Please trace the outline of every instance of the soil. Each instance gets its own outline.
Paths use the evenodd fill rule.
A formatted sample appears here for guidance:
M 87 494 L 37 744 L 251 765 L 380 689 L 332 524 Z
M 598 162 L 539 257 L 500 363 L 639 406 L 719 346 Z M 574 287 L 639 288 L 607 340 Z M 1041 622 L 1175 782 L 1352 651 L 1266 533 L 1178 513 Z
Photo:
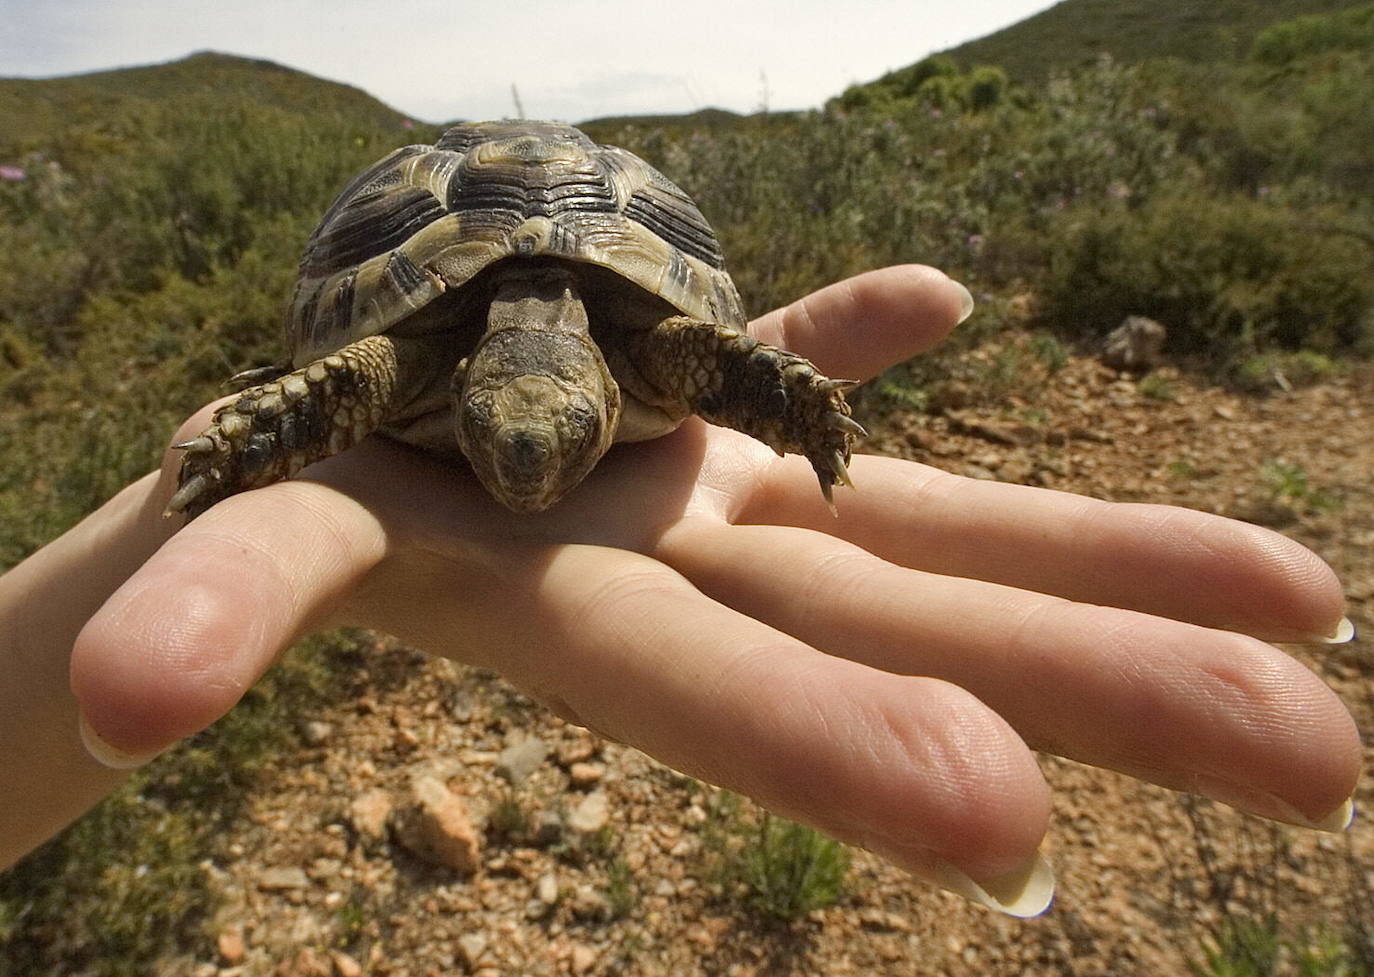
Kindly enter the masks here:
M 1057 801 L 1045 851 L 1057 869 L 1058 895 L 1052 911 L 1030 922 L 1005 919 L 923 885 L 858 851 L 839 902 L 785 923 L 755 913 L 713 867 L 714 792 L 627 748 L 560 721 L 489 673 L 433 661 L 379 636 L 355 678 L 356 693 L 304 721 L 301 748 L 261 781 L 223 847 L 204 866 L 225 901 L 206 944 L 168 970 L 208 977 L 347 975 L 524 977 L 559 974 L 710 975 L 1076 975 L 1080 977 L 1188 974 L 1210 933 L 1224 918 L 1278 912 L 1287 927 L 1341 928 L 1374 920 L 1374 824 L 1361 819 L 1343 836 L 1280 827 L 1210 803 L 1053 757 L 1041 758 Z M 978 477 L 1032 483 L 1103 498 L 1183 505 L 1275 526 L 1313 548 L 1337 569 L 1348 589 L 1350 615 L 1364 634 L 1374 634 L 1374 374 L 1361 369 L 1308 387 L 1245 397 L 1166 369 L 1145 378 L 1119 374 L 1093 359 L 1072 357 L 1054 372 L 1036 361 L 992 404 L 974 398 L 980 361 L 988 368 L 1018 350 L 1007 346 L 974 352 L 966 364 L 973 379 L 953 379 L 931 392 L 935 410 L 880 419 L 868 448 Z M 376 820 L 423 776 L 438 779 L 465 803 L 481 864 L 469 874 L 423 862 Z M 1341 693 L 1364 730 L 1374 721 L 1374 659 L 1367 639 L 1340 646 L 1290 649 Z M 513 767 L 522 744 L 536 762 L 528 773 Z M 1368 810 L 1374 798 L 1366 778 L 1356 804 Z

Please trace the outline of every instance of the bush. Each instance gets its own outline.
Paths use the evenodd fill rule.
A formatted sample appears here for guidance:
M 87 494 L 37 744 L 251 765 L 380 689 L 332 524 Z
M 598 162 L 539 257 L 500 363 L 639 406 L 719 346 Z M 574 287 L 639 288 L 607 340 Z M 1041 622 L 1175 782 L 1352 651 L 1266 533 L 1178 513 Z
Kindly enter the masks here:
M 1039 311 L 1046 324 L 1078 337 L 1101 336 L 1132 314 L 1158 319 L 1169 329 L 1169 350 L 1199 358 L 1226 372 L 1264 349 L 1303 349 L 1329 354 L 1349 353 L 1368 340 L 1366 314 L 1374 299 L 1366 257 L 1323 236 L 1304 231 L 1289 212 L 1252 199 L 1185 194 L 1166 196 L 1137 211 L 1082 208 L 1048 245 L 1050 260 Z
M 1331 50 L 1368 50 L 1374 47 L 1374 3 L 1332 13 L 1308 15 L 1275 24 L 1260 32 L 1251 43 L 1250 58 L 1270 66 L 1283 66 L 1303 57 Z

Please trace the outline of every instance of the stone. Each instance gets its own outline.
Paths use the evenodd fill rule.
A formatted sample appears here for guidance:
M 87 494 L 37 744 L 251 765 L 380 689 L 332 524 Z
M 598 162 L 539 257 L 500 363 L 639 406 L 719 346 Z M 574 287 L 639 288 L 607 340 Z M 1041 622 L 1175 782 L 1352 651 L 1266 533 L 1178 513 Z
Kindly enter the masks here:
M 265 868 L 259 875 L 256 883 L 260 889 L 267 891 L 301 890 L 309 887 L 310 882 L 305 872 L 302 868 L 294 866 L 288 867 L 281 866 Z
M 291 977 L 330 977 L 330 966 L 319 957 L 313 948 L 307 946 L 301 948 L 297 953 L 288 972 Z
M 566 767 L 576 763 L 586 761 L 595 755 L 598 745 L 597 741 L 589 734 L 577 736 L 571 740 L 560 745 L 557 755 L 558 762 Z
M 1118 327 L 1106 336 L 1103 343 L 1102 361 L 1107 365 L 1121 371 L 1142 372 L 1150 370 L 1159 365 L 1164 344 L 1167 338 L 1167 330 L 1160 322 L 1141 316 L 1128 316 Z
M 605 774 L 605 765 L 596 763 L 576 762 L 569 767 L 569 776 L 571 786 L 577 789 L 583 789 L 593 786 L 601 781 Z
M 487 947 L 487 937 L 479 932 L 471 932 L 463 935 L 458 938 L 459 949 L 461 958 L 469 970 L 476 970 Z
M 552 872 L 547 872 L 539 877 L 536 883 L 536 893 L 539 901 L 547 905 L 554 905 L 559 899 L 559 890 L 556 877 Z
M 548 753 L 548 746 L 537 737 L 530 736 L 503 749 L 497 758 L 496 772 L 515 785 L 522 783 L 542 765 Z
M 605 921 L 612 917 L 612 908 L 605 894 L 601 891 L 589 885 L 580 885 L 573 891 L 569 906 L 574 917 L 582 921 Z
M 229 926 L 219 932 L 217 939 L 217 948 L 220 955 L 228 965 L 233 966 L 242 962 L 246 954 L 246 948 L 241 927 L 237 926 Z
M 361 838 L 372 840 L 379 840 L 385 838 L 387 826 L 393 807 L 391 795 L 386 790 L 376 789 L 356 797 L 350 806 L 350 821 Z
M 361 964 L 350 955 L 339 950 L 334 950 L 329 953 L 337 977 L 362 977 L 363 970 Z
M 565 825 L 561 816 L 556 810 L 546 809 L 538 813 L 531 828 L 530 843 L 536 847 L 544 848 L 559 843 L 563 838 Z
M 477 831 L 472 822 L 464 801 L 434 777 L 418 777 L 412 785 L 412 804 L 397 818 L 397 840 L 418 857 L 430 863 L 445 866 L 466 874 L 474 871 L 480 866 L 480 850 Z
M 589 834 L 598 831 L 609 822 L 609 799 L 605 792 L 598 790 L 585 796 L 568 816 L 568 826 L 580 833 Z
M 307 744 L 313 746 L 319 746 L 326 742 L 332 734 L 334 729 L 333 725 L 327 722 L 315 720 L 302 723 L 301 732 L 302 737 Z
M 577 943 L 572 946 L 570 957 L 570 962 L 572 973 L 581 974 L 588 972 L 595 965 L 597 958 L 597 953 L 594 948 L 581 943 Z

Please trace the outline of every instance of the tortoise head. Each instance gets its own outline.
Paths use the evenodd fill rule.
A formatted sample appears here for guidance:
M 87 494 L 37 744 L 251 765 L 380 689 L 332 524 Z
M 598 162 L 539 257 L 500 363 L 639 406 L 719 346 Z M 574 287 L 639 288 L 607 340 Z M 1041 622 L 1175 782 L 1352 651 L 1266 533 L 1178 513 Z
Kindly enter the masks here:
M 601 353 L 590 336 L 587 317 L 573 274 L 559 267 L 514 264 L 496 275 L 486 331 L 472 354 L 459 362 L 452 382 L 457 441 L 486 489 L 499 501 L 515 512 L 533 512 L 548 508 L 589 473 L 612 443 L 620 417 L 620 393 Z

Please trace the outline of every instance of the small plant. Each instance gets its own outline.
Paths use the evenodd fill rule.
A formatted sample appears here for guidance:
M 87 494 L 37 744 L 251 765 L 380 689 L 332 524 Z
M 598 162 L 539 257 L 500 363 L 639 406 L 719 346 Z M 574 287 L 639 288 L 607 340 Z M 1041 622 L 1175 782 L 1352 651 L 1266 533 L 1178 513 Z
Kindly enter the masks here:
M 916 413 L 925 413 L 930 405 L 930 397 L 928 391 L 914 382 L 910 375 L 899 375 L 893 372 L 882 377 L 875 383 L 875 393 L 882 404 L 891 408 Z
M 1168 472 L 1174 477 L 1191 479 L 1197 477 L 1198 472 L 1195 466 L 1189 461 L 1185 459 L 1179 459 L 1168 463 L 1167 468 Z
M 1050 375 L 1057 373 L 1066 366 L 1069 360 L 1069 351 L 1066 345 L 1055 336 L 1049 333 L 1039 332 L 1031 336 L 1029 344 L 1036 357 L 1046 368 Z
M 605 892 L 612 919 L 624 919 L 630 915 L 637 901 L 638 894 L 631 869 L 622 855 L 616 855 L 607 866 L 608 881 Z
M 352 948 L 357 942 L 369 917 L 366 910 L 366 891 L 355 888 L 344 902 L 339 905 L 334 914 L 339 936 L 339 945 L 346 950 Z
M 1290 352 L 1279 351 L 1259 354 L 1246 359 L 1238 366 L 1236 380 L 1243 389 L 1259 392 L 1271 391 L 1275 388 L 1287 390 L 1311 385 L 1339 374 L 1343 367 L 1330 357 L 1312 350 L 1298 350 Z
M 1190 966 L 1196 977 L 1367 977 L 1367 972 L 1353 962 L 1350 950 L 1340 936 L 1325 929 L 1303 929 L 1295 936 L 1285 936 L 1276 916 L 1271 914 L 1260 920 L 1229 916 L 1203 945 L 1203 960 L 1191 962 Z
M 491 810 L 488 819 L 488 828 L 501 839 L 510 840 L 521 838 L 528 832 L 531 819 L 526 807 L 512 789 L 505 789 Z
M 757 913 L 780 920 L 794 920 L 815 909 L 831 906 L 842 897 L 851 860 L 850 851 L 842 844 L 801 825 L 763 811 L 747 810 L 737 795 L 722 793 L 711 800 L 709 821 L 703 827 L 703 842 L 716 857 L 713 874 Z
M 849 851 L 841 844 L 803 826 L 764 812 L 757 831 L 756 844 L 745 851 L 744 880 L 751 890 L 751 904 L 767 915 L 782 919 L 796 918 L 812 910 L 834 904 L 842 894 L 851 859 Z
M 1329 512 L 1337 508 L 1340 502 L 1330 493 L 1314 488 L 1310 485 L 1307 473 L 1303 467 L 1275 459 L 1265 466 L 1264 475 L 1268 489 L 1276 502 L 1298 514 L 1317 515 Z
M 1141 378 L 1137 386 L 1142 396 L 1152 399 L 1161 400 L 1172 400 L 1174 396 L 1174 389 L 1171 381 L 1167 376 L 1153 372 Z
M 1203 944 L 1204 957 L 1202 962 L 1193 962 L 1190 967 L 1198 977 L 1277 977 L 1281 943 L 1276 917 L 1271 916 L 1259 921 L 1241 918 L 1229 918 L 1217 927 L 1211 939 Z
M 80 973 L 96 977 L 152 973 L 156 961 L 202 939 L 222 896 L 209 882 L 200 862 L 219 853 L 225 831 L 261 770 L 291 742 L 292 719 L 335 694 L 343 678 L 329 666 L 329 657 L 349 648 L 349 632 L 307 639 L 290 652 L 227 716 L 133 775 L 127 783 L 61 834 L 0 875 L 0 974 Z

